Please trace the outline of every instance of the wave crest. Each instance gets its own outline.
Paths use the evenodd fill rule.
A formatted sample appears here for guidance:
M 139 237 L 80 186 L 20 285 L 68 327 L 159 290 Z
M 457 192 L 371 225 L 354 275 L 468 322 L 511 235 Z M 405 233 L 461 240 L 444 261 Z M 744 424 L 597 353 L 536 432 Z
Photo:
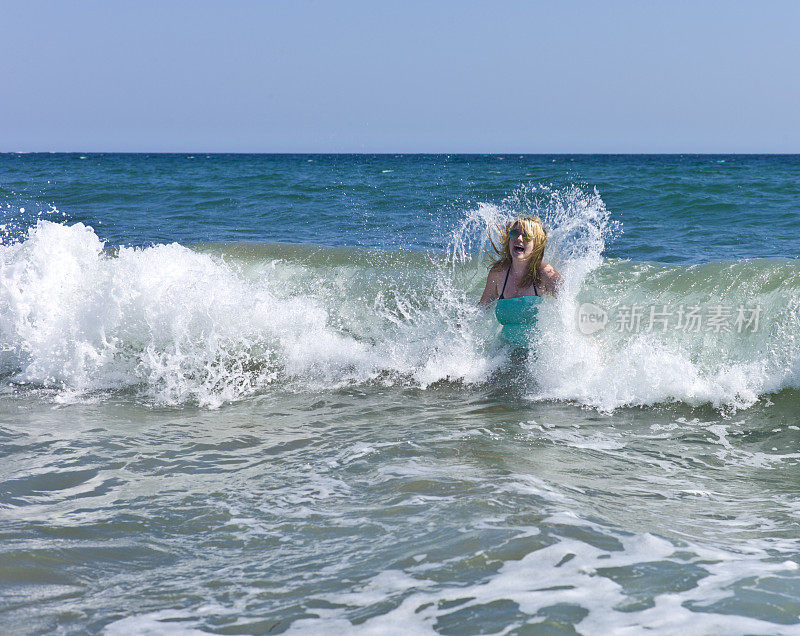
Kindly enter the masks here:
M 607 239 L 620 231 L 596 191 L 534 187 L 520 189 L 498 205 L 481 204 L 466 212 L 444 255 L 410 251 L 383 252 L 349 248 L 246 244 L 217 244 L 189 248 L 176 244 L 108 250 L 90 227 L 39 221 L 19 243 L 0 245 L 0 371 L 12 382 L 81 395 L 97 391 L 132 390 L 158 403 L 215 406 L 268 390 L 314 391 L 372 383 L 426 388 L 441 382 L 504 387 L 511 384 L 532 400 L 569 400 L 604 410 L 672 401 L 740 408 L 753 404 L 762 395 L 798 385 L 800 370 L 797 341 L 800 336 L 800 269 L 794 261 L 764 260 L 685 267 L 603 260 L 602 253 Z M 557 300 L 542 303 L 535 350 L 527 359 L 514 356 L 497 340 L 497 322 L 475 306 L 487 274 L 480 254 L 491 226 L 519 213 L 541 215 L 550 231 L 547 259 L 561 271 L 566 281 Z M 708 306 L 721 302 L 762 306 L 762 329 L 749 333 L 616 330 L 611 322 L 605 329 L 588 335 L 578 328 L 579 308 L 587 302 L 612 314 L 627 306 Z

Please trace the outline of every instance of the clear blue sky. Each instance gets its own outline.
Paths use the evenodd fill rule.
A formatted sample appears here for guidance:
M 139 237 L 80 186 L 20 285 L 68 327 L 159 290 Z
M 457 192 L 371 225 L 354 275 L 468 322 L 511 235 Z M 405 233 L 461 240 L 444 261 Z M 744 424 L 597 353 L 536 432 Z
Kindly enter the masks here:
M 613 0 L 445 1 L 200 0 L 70 1 L 0 0 L 0 151 L 353 152 L 800 152 L 800 1 Z

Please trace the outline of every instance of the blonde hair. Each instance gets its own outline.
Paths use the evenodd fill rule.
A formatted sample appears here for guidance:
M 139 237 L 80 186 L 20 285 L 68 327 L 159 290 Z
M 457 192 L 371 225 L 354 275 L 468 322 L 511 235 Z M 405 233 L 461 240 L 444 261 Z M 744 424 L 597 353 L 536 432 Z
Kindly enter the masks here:
M 526 268 L 525 274 L 521 282 L 521 287 L 527 287 L 540 281 L 541 265 L 547 240 L 547 234 L 539 217 L 518 217 L 504 224 L 499 223 L 494 227 L 499 241 L 499 246 L 495 242 L 490 230 L 489 240 L 496 256 L 491 264 L 489 269 L 505 269 L 511 267 L 512 261 L 510 250 L 510 231 L 517 224 L 525 239 L 533 242 L 533 249 Z

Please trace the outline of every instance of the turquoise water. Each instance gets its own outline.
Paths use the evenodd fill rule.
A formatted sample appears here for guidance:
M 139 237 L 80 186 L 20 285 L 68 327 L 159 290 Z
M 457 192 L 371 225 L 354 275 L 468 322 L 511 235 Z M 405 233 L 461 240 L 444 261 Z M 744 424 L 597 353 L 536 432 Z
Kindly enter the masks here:
M 800 543 L 798 539 L 800 272 L 797 257 L 800 156 L 644 156 L 0 155 L 0 625 L 8 632 L 172 633 L 662 633 L 796 634 L 800 620 Z M 542 215 L 552 237 L 545 257 L 565 276 L 560 296 L 543 300 L 528 353 L 513 352 L 502 340 L 494 316 L 475 307 L 486 278 L 486 228 L 519 213 Z

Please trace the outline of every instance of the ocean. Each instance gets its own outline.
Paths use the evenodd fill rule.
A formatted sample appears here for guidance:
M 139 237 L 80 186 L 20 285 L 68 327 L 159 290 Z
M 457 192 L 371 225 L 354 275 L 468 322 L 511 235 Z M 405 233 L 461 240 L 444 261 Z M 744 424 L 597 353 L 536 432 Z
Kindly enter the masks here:
M 797 634 L 800 621 L 800 155 L 211 155 L 2 154 L 0 161 L 0 624 L 5 633 L 189 634 L 490 634 Z M 492 314 L 476 307 L 487 276 L 488 230 L 517 215 L 540 215 L 550 235 L 545 257 L 564 277 L 559 296 L 543 301 L 530 351 L 511 350 Z

